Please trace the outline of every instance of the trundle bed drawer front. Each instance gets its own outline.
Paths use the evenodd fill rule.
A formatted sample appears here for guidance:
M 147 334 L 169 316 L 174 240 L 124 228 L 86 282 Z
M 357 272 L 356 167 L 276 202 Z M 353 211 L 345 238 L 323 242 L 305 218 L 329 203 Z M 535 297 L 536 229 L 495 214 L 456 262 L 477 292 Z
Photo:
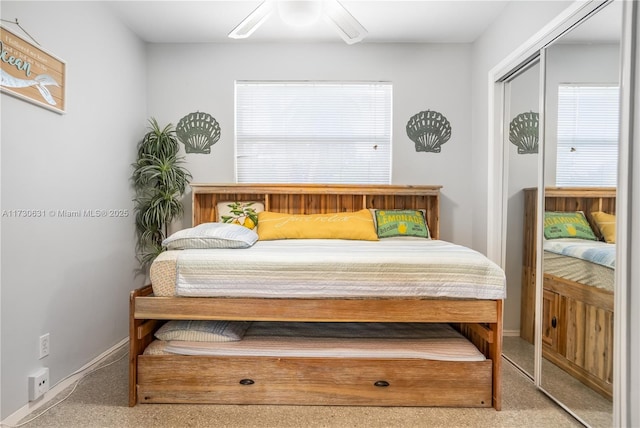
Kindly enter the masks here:
M 138 396 L 141 403 L 266 404 L 312 405 L 432 406 L 492 407 L 492 361 L 460 362 L 402 359 L 285 358 L 260 357 L 157 356 L 141 355 L 138 360 Z

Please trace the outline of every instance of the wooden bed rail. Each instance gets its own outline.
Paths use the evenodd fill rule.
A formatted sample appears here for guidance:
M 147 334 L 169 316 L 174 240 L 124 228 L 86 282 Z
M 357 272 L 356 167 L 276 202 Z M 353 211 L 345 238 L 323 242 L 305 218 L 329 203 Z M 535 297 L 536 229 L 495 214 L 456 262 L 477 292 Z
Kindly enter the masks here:
M 495 300 L 399 299 L 325 299 L 275 298 L 271 299 L 257 298 L 203 298 L 197 297 L 179 298 L 138 296 L 134 315 L 136 319 L 241 320 L 266 321 L 284 320 L 306 322 L 443 322 L 488 323 L 494 321 L 498 315 Z

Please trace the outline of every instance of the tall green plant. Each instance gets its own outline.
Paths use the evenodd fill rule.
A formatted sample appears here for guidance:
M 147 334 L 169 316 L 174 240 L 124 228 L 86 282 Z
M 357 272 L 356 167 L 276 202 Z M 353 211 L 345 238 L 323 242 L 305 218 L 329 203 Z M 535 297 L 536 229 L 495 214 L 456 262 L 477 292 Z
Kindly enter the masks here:
M 183 214 L 183 207 L 180 199 L 185 192 L 187 186 L 192 177 L 183 165 L 184 161 L 183 157 L 178 156 L 179 146 L 174 127 L 171 123 L 161 129 L 156 120 L 152 117 L 149 121 L 149 131 L 138 145 L 137 161 L 132 165 L 134 169 L 132 176 L 133 184 L 136 192 L 135 205 L 135 221 L 138 241 L 137 246 L 138 257 L 142 265 L 146 266 L 163 251 L 162 242 L 168 234 L 168 225 Z

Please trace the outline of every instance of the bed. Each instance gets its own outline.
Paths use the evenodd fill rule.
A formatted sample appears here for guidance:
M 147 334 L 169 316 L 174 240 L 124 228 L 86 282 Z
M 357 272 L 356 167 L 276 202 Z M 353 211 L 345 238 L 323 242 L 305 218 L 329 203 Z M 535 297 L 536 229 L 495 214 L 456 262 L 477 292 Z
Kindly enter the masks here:
M 285 287 L 282 293 L 256 292 L 256 287 L 239 290 L 228 278 L 218 281 L 232 287 L 216 294 L 198 291 L 190 295 L 177 295 L 177 285 L 154 289 L 154 283 L 133 291 L 130 297 L 130 352 L 129 403 L 177 403 L 416 406 L 501 407 L 502 312 L 504 289 L 471 297 L 450 297 L 447 292 L 419 292 L 420 287 L 395 288 L 384 294 L 368 292 L 372 284 L 362 283 L 347 294 L 315 294 Z M 224 201 L 257 202 L 268 212 L 311 215 L 354 212 L 362 210 L 420 210 L 426 219 L 431 240 L 426 240 L 436 247 L 434 255 L 446 253 L 449 244 L 439 240 L 439 208 L 440 186 L 378 185 L 192 184 L 192 221 L 195 226 L 219 220 L 219 203 Z M 250 322 L 251 328 L 239 343 L 245 348 L 253 341 L 270 341 L 255 333 L 275 324 L 287 330 L 276 335 L 281 342 L 268 353 L 239 352 L 201 355 L 202 345 L 197 343 L 179 354 L 149 353 L 155 334 L 168 320 Z M 446 330 L 446 341 L 461 338 L 471 344 L 476 356 L 470 360 L 413 357 L 414 348 L 395 353 L 413 339 L 401 335 L 391 338 L 398 344 L 384 349 L 368 333 L 355 333 L 368 351 L 361 354 L 352 353 L 353 337 L 343 340 L 336 334 L 331 335 L 330 353 L 326 354 L 326 337 L 304 330 L 305 342 L 319 345 L 310 353 L 301 352 L 300 342 L 286 346 L 286 340 L 294 340 L 301 328 L 318 327 L 323 331 L 348 325 L 360 331 L 366 324 L 384 330 L 434 327 L 437 335 Z M 307 254 L 296 245 L 322 244 L 325 240 L 292 240 L 292 253 Z M 250 250 L 252 254 L 264 247 L 260 259 L 269 255 L 269 242 L 260 240 Z M 379 272 L 374 276 L 393 286 L 395 273 Z M 410 243 L 392 239 L 387 244 L 399 252 Z M 488 267 L 494 265 L 480 254 L 461 247 L 470 258 L 485 258 Z M 439 265 L 445 273 L 452 273 L 456 266 Z M 226 251 L 215 250 L 215 259 L 224 259 Z M 246 274 L 240 285 L 250 285 L 251 275 Z M 200 251 L 194 265 L 200 264 L 204 252 Z M 344 291 L 350 283 L 341 276 L 332 280 L 345 280 Z M 365 260 L 367 270 L 377 263 Z M 464 285 L 453 275 L 452 284 Z M 382 240 L 363 244 L 375 247 Z M 332 240 L 355 245 L 364 243 Z M 490 276 L 483 271 L 476 277 Z M 359 255 L 361 250 L 346 250 Z M 172 259 L 169 250 L 163 257 Z M 270 279 L 277 282 L 277 272 Z
M 613 300 L 615 257 L 615 244 L 603 242 L 599 224 L 591 213 L 603 213 L 615 215 L 616 192 L 614 188 L 568 188 L 548 187 L 545 191 L 545 211 L 563 213 L 583 212 L 598 241 L 578 239 L 551 239 L 543 241 L 543 289 L 542 340 L 544 357 L 605 397 L 612 399 L 613 355 Z M 530 343 L 534 342 L 535 286 L 536 278 L 536 189 L 524 189 L 525 199 L 524 241 L 521 306 L 521 337 Z M 597 254 L 597 258 L 581 256 Z

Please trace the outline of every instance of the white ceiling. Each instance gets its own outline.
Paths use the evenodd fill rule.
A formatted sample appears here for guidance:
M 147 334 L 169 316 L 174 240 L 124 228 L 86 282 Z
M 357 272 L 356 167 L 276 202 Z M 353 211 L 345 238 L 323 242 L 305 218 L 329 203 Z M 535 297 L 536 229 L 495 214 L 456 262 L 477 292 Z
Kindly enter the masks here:
M 145 41 L 152 43 L 188 43 L 221 42 L 237 43 L 282 41 L 343 42 L 333 28 L 322 20 L 305 29 L 288 26 L 282 22 L 277 14 L 273 14 L 248 40 L 232 40 L 226 36 L 234 27 L 260 4 L 261 0 L 213 1 L 112 1 L 107 3 L 124 22 L 130 28 Z M 362 43 L 389 42 L 465 43 L 474 42 L 501 13 L 510 0 L 425 0 L 421 1 L 387 0 L 341 0 L 342 5 L 367 29 L 369 34 Z

